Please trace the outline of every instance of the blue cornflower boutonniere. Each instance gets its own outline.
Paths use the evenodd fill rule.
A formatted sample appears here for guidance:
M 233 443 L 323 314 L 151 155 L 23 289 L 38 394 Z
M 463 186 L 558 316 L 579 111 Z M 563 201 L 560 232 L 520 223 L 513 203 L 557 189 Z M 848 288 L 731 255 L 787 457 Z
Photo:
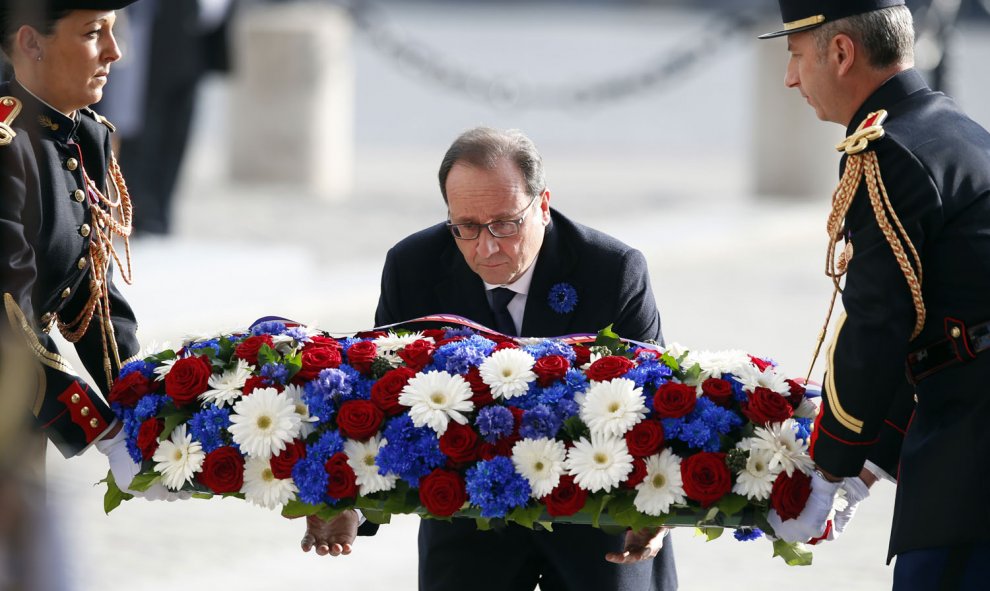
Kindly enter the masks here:
M 572 312 L 578 303 L 578 297 L 576 289 L 570 283 L 558 283 L 551 287 L 548 296 L 548 304 L 557 314 L 568 314 Z

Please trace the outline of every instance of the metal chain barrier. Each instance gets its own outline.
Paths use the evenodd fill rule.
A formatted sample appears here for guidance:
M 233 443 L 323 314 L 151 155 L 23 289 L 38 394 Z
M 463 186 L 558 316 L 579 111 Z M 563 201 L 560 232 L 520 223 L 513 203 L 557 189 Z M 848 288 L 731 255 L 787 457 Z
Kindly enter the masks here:
M 411 39 L 390 25 L 383 9 L 366 0 L 334 0 L 349 11 L 356 27 L 369 38 L 373 47 L 395 63 L 401 70 L 469 99 L 503 109 L 571 110 L 600 108 L 645 93 L 671 87 L 671 81 L 695 70 L 705 61 L 728 47 L 736 37 L 753 36 L 754 25 L 765 21 L 766 13 L 762 11 L 726 13 L 716 15 L 696 34 L 688 36 L 689 42 L 677 44 L 673 50 L 665 50 L 636 70 L 627 73 L 611 75 L 587 82 L 554 85 L 524 83 L 510 76 L 483 74 L 481 68 L 470 68 L 454 64 L 442 57 L 442 52 Z

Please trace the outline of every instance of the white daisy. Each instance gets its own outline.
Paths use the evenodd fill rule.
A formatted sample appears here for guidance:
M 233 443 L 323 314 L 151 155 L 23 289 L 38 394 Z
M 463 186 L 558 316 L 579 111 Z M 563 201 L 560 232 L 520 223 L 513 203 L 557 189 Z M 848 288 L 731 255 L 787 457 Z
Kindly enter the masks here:
M 174 365 L 180 358 L 177 357 L 173 359 L 168 359 L 161 361 L 159 365 L 153 370 L 156 375 L 156 381 L 163 381 L 165 377 L 171 370 Z
M 376 338 L 374 342 L 379 353 L 394 353 L 419 340 L 426 340 L 432 343 L 433 341 L 432 337 L 424 337 L 422 332 L 416 332 L 405 335 L 398 335 L 390 330 L 386 335 Z
M 607 436 L 622 436 L 645 417 L 647 413 L 641 388 L 636 387 L 635 382 L 625 378 L 617 378 L 602 382 L 592 382 L 580 405 L 580 416 L 592 433 Z
M 739 382 L 743 384 L 745 390 L 751 392 L 758 387 L 766 388 L 785 396 L 789 395 L 791 387 L 787 384 L 785 376 L 781 374 L 772 366 L 767 367 L 765 371 L 760 371 L 754 364 L 750 363 L 742 366 L 733 372 Z
M 797 424 L 793 419 L 788 419 L 780 423 L 774 423 L 764 427 L 756 427 L 752 437 L 740 443 L 747 447 L 751 454 L 755 451 L 762 451 L 767 453 L 769 458 L 768 465 L 770 470 L 776 470 L 778 466 L 790 476 L 796 468 L 807 475 L 813 470 L 814 464 L 808 453 L 808 444 L 806 440 L 798 439 L 796 430 Z
M 201 470 L 206 455 L 203 451 L 201 443 L 193 440 L 191 435 L 187 434 L 184 423 L 173 430 L 168 440 L 162 441 L 151 459 L 156 462 L 155 470 L 162 474 L 162 483 L 171 490 L 176 491 L 180 489 L 184 483 L 191 481 L 193 475 Z
M 472 392 L 468 383 L 460 376 L 438 371 L 431 371 L 425 374 L 418 374 L 409 380 L 399 395 L 399 403 L 410 408 L 409 415 L 417 427 L 428 425 L 439 435 L 444 434 L 451 419 L 461 424 L 467 424 L 467 419 L 461 412 L 469 412 L 475 408 L 471 400 Z
M 255 367 L 244 360 L 238 358 L 236 367 L 225 371 L 221 374 L 214 374 L 210 376 L 208 384 L 212 388 L 199 395 L 200 400 L 220 406 L 231 405 L 243 395 L 242 390 L 247 380 L 251 375 Z
M 774 469 L 770 469 L 772 454 L 766 450 L 758 449 L 751 449 L 745 467 L 737 473 L 736 483 L 733 487 L 732 491 L 753 500 L 763 500 L 768 499 L 771 493 L 774 481 L 783 467 L 778 463 Z
M 668 449 L 664 449 L 662 453 L 653 455 L 647 458 L 645 462 L 647 473 L 643 481 L 636 486 L 637 493 L 634 502 L 635 507 L 641 512 L 649 515 L 656 516 L 669 512 L 671 505 L 685 502 L 685 492 L 683 488 L 681 472 L 681 458 Z
M 602 490 L 609 491 L 620 484 L 633 469 L 633 459 L 623 438 L 592 435 L 590 441 L 583 438 L 576 442 L 569 452 L 565 464 L 569 474 L 573 475 L 577 484 L 591 492 Z
M 291 478 L 279 479 L 274 476 L 270 466 L 270 459 L 254 458 L 247 458 L 245 466 L 244 481 L 240 492 L 244 493 L 246 500 L 253 504 L 270 509 L 277 509 L 293 499 L 298 490 Z
M 721 378 L 723 374 L 735 374 L 740 368 L 752 366 L 748 354 L 740 350 L 723 350 L 714 352 L 708 351 L 692 351 L 685 360 L 684 364 L 686 368 L 698 363 L 701 370 L 700 381 L 710 378 Z
M 797 418 L 807 418 L 812 419 L 816 418 L 820 410 L 821 398 L 811 398 L 805 397 L 794 411 L 794 416 Z
M 532 370 L 535 363 L 533 356 L 520 349 L 504 349 L 494 353 L 479 366 L 479 371 L 483 381 L 491 387 L 493 397 L 509 399 L 527 392 L 531 382 L 535 381 L 537 376 Z
M 273 388 L 256 389 L 250 396 L 243 398 L 234 405 L 230 420 L 232 424 L 228 429 L 234 440 L 249 457 L 257 457 L 267 460 L 273 455 L 285 449 L 286 445 L 300 434 L 301 426 L 301 417 L 297 413 L 294 401 L 280 394 Z
M 308 406 L 303 399 L 303 388 L 296 385 L 291 384 L 286 386 L 281 395 L 290 400 L 294 407 L 296 414 L 299 415 L 301 423 L 299 437 L 304 439 L 310 435 L 315 429 L 315 425 L 320 419 L 311 415 Z
M 347 457 L 347 463 L 353 470 L 356 476 L 356 482 L 359 487 L 359 494 L 363 496 L 377 492 L 391 490 L 396 486 L 397 476 L 392 474 L 382 475 L 376 463 L 376 459 L 380 448 L 385 442 L 380 436 L 375 436 L 364 442 L 353 440 L 347 440 L 344 445 L 344 451 Z
M 560 479 L 560 475 L 565 473 L 564 464 L 566 449 L 562 442 L 545 438 L 525 439 L 517 442 L 514 446 L 512 452 L 512 460 L 518 473 L 525 477 L 529 481 L 532 491 L 530 495 L 534 498 L 541 498 L 551 493 L 558 484 Z

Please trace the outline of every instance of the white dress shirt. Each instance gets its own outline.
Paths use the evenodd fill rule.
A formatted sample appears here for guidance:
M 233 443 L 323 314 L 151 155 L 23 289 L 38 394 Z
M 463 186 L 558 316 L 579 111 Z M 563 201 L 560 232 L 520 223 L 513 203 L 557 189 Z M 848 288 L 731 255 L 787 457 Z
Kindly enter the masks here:
M 493 306 L 493 300 L 491 290 L 499 287 L 503 287 L 514 291 L 516 294 L 506 307 L 513 321 L 516 331 L 516 335 L 521 334 L 522 323 L 529 291 L 531 285 L 536 264 L 538 259 L 538 255 L 529 267 L 520 277 L 510 284 L 491 284 L 487 282 L 483 282 L 486 290 L 486 295 L 489 305 Z

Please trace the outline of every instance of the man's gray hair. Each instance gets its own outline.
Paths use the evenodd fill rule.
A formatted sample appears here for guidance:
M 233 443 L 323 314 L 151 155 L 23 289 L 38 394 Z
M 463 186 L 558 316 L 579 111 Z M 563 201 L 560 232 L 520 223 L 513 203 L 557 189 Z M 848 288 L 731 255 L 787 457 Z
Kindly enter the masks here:
M 864 49 L 869 64 L 876 69 L 883 69 L 900 63 L 913 64 L 914 58 L 914 35 L 913 20 L 910 10 L 905 6 L 895 6 L 840 19 L 823 25 L 811 31 L 819 51 L 819 57 L 823 59 L 825 50 L 832 38 L 839 34 L 846 34 L 859 46 Z
M 459 162 L 488 170 L 494 169 L 500 161 L 507 159 L 514 163 L 523 175 L 527 186 L 527 191 L 532 197 L 542 193 L 546 187 L 546 183 L 542 159 L 533 142 L 520 130 L 499 130 L 487 127 L 476 127 L 461 134 L 452 144 L 444 156 L 439 171 L 439 184 L 445 202 L 447 202 L 446 181 L 450 171 L 454 164 Z

